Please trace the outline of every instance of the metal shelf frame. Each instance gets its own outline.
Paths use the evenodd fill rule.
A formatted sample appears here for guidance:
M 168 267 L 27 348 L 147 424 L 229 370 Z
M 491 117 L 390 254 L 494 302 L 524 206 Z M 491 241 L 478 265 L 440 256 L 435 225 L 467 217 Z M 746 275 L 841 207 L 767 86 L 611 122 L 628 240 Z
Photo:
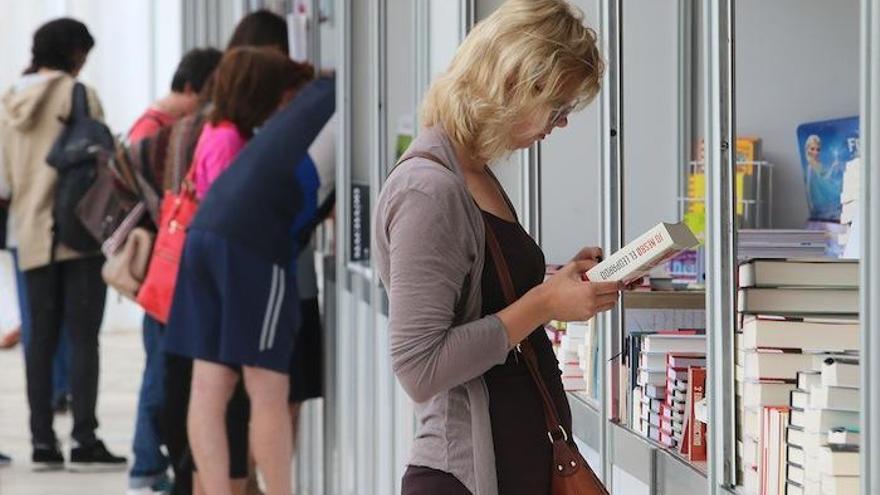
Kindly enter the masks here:
M 600 25 L 603 56 L 607 65 L 599 101 L 601 118 L 599 127 L 601 164 L 600 170 L 601 190 L 600 213 L 602 220 L 600 224 L 602 249 L 606 253 L 614 253 L 623 246 L 624 232 L 623 105 L 623 68 L 622 64 L 623 46 L 623 0 L 603 0 L 600 4 Z M 603 463 L 600 475 L 610 490 L 613 490 L 612 459 L 609 454 L 613 448 L 613 439 L 604 425 L 617 418 L 619 399 L 616 395 L 620 383 L 619 369 L 611 358 L 620 354 L 624 330 L 623 311 L 619 307 L 599 317 L 598 341 L 600 366 L 598 376 L 600 386 L 598 392 L 600 422 L 598 451 Z
M 880 457 L 880 391 L 876 390 L 880 382 L 880 338 L 876 333 L 880 324 L 880 273 L 875 267 L 880 261 L 880 217 L 875 206 L 880 195 L 880 172 L 876 169 L 880 163 L 880 0 L 861 0 L 861 7 L 861 146 L 863 165 L 863 177 L 861 187 L 861 283 L 862 359 L 861 402 L 862 406 L 861 493 L 875 495 L 880 493 L 880 472 L 877 468 Z
M 735 187 L 736 168 L 734 148 L 735 139 L 735 59 L 734 0 L 707 0 L 703 5 L 702 19 L 704 38 L 703 64 L 704 74 L 704 112 L 707 185 L 706 198 L 706 248 L 707 262 L 706 295 L 707 339 L 707 377 L 709 420 L 708 491 L 715 494 L 734 487 L 736 482 L 735 450 L 734 357 L 734 333 L 736 326 L 736 283 L 734 271 L 736 266 Z

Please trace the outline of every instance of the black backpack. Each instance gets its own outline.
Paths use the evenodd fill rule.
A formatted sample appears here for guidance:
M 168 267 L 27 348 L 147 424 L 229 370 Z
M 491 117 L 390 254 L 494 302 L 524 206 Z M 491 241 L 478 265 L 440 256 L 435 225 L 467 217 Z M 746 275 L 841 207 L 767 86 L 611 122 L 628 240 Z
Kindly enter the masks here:
M 77 81 L 73 88 L 71 113 L 61 133 L 55 142 L 46 159 L 49 165 L 57 170 L 58 175 L 53 208 L 53 255 L 55 245 L 62 243 L 68 247 L 81 252 L 91 252 L 99 249 L 98 242 L 83 225 L 77 214 L 77 205 L 95 181 L 97 177 L 97 167 L 99 159 L 103 154 L 113 153 L 115 146 L 113 136 L 106 125 L 90 116 L 85 86 Z

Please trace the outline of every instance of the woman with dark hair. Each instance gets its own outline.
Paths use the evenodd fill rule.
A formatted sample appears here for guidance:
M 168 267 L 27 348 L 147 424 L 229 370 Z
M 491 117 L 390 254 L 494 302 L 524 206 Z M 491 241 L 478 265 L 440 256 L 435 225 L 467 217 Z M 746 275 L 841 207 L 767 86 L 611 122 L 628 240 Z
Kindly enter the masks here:
M 63 120 L 69 115 L 76 78 L 95 42 L 85 25 L 72 19 L 64 18 L 45 23 L 34 34 L 31 65 L 3 98 L 0 119 L 0 157 L 11 191 L 10 212 L 13 228 L 11 233 L 17 242 L 20 267 L 24 272 L 30 305 L 31 335 L 26 351 L 27 394 L 31 412 L 30 423 L 33 451 L 32 460 L 39 470 L 62 467 L 64 460 L 53 426 L 52 393 L 52 358 L 56 351 L 62 326 L 69 332 L 72 349 L 71 378 L 74 446 L 71 450 L 71 468 L 84 470 L 93 467 L 123 467 L 127 461 L 110 453 L 96 435 L 98 422 L 95 415 L 99 373 L 98 332 L 103 316 L 106 287 L 101 276 L 102 258 L 99 252 L 78 252 L 61 243 L 54 243 L 52 213 L 57 176 L 55 170 L 46 164 L 45 158 L 63 127 Z M 94 118 L 102 119 L 103 112 L 95 91 L 88 87 L 86 91 L 90 112 Z
M 238 23 L 228 43 L 227 50 L 242 46 L 251 46 L 272 47 L 287 55 L 289 54 L 288 33 L 286 19 L 270 11 L 264 9 L 248 14 Z
M 278 396 L 280 382 L 271 371 L 282 365 L 285 371 L 289 362 L 289 334 L 282 331 L 270 342 L 261 342 L 259 351 L 250 347 L 246 338 L 253 329 L 248 327 L 258 315 L 254 312 L 259 285 L 261 265 L 251 264 L 250 278 L 240 276 L 243 272 L 223 272 L 219 277 L 233 277 L 222 283 L 222 294 L 244 291 L 235 298 L 239 304 L 228 306 L 218 314 L 218 301 L 211 298 L 216 290 L 214 276 L 206 274 L 201 266 L 214 258 L 212 253 L 189 254 L 194 234 L 191 230 L 180 270 L 167 331 L 166 352 L 195 359 L 187 425 L 191 447 L 199 472 L 195 483 L 207 493 L 231 493 L 230 471 L 234 478 L 243 482 L 247 475 L 247 438 L 231 445 L 225 433 L 230 425 L 227 418 L 232 409 L 227 407 L 238 382 L 240 369 L 252 408 L 251 434 L 253 451 L 271 493 L 289 493 L 289 456 L 278 439 L 279 428 L 288 427 L 286 389 Z M 195 190 L 200 200 L 207 195 L 215 180 L 230 168 L 257 128 L 314 76 L 311 67 L 297 64 L 275 50 L 264 48 L 242 47 L 230 50 L 223 58 L 214 76 L 212 107 L 198 141 L 193 161 Z M 273 320 L 282 328 L 290 316 L 275 309 Z M 287 299 L 279 296 L 272 304 L 280 307 Z M 283 417 L 278 419 L 280 401 Z

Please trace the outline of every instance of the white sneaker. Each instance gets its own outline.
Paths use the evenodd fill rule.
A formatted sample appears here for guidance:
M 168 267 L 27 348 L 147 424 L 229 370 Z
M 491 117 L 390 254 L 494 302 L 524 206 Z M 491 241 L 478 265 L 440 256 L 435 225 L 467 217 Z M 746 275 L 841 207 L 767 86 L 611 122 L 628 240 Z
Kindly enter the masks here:
M 173 486 L 171 481 L 167 478 L 164 478 L 150 487 L 134 488 L 129 488 L 126 493 L 126 495 L 170 495 Z

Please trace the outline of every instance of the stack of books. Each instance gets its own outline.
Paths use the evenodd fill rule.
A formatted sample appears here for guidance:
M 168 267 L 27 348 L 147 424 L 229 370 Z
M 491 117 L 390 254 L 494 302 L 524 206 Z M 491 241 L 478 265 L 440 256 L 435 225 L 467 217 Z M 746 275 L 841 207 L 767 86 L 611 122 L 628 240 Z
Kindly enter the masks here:
M 679 417 L 683 423 L 684 405 L 678 406 L 675 401 L 678 378 L 682 378 L 683 383 L 688 381 L 680 372 L 687 356 L 705 356 L 705 335 L 692 330 L 667 331 L 644 335 L 640 337 L 639 365 L 633 393 L 633 422 L 636 430 L 648 438 L 670 447 L 677 447 L 682 437 L 683 431 L 676 436 L 675 418 Z M 677 357 L 672 362 L 676 367 L 672 369 L 668 368 L 670 354 Z
M 847 354 L 827 358 L 817 367 L 820 371 L 802 372 L 798 374 L 798 388 L 791 393 L 791 416 L 787 439 L 788 469 L 786 482 L 788 493 L 796 494 L 805 493 L 835 494 L 842 493 L 857 493 L 859 481 L 859 425 L 860 419 L 859 364 L 857 355 Z
M 592 334 L 592 323 L 586 322 L 566 322 L 565 331 L 560 338 L 560 343 L 557 354 L 560 369 L 562 373 L 562 381 L 565 391 L 586 391 L 587 387 L 585 372 L 582 368 L 579 353 L 584 344 L 588 331 Z
M 689 367 L 684 409 L 683 432 L 678 451 L 692 461 L 705 461 L 707 457 L 708 431 L 706 422 L 698 420 L 697 416 L 698 404 L 702 404 L 706 396 L 706 367 Z
M 751 229 L 740 229 L 738 233 L 738 260 L 743 261 L 758 258 L 784 258 L 821 257 L 825 255 L 828 237 L 826 232 L 813 230 Z
M 740 266 L 738 301 L 742 331 L 737 337 L 736 353 L 738 454 L 739 473 L 747 494 L 783 493 L 790 479 L 785 471 L 791 456 L 800 460 L 803 443 L 790 443 L 792 427 L 784 428 L 790 415 L 792 426 L 804 421 L 804 392 L 809 392 L 813 383 L 798 383 L 798 379 L 806 380 L 821 370 L 824 362 L 833 353 L 845 355 L 859 349 L 858 302 L 858 262 L 828 259 L 754 259 Z M 801 464 L 789 471 L 799 480 Z M 795 441 L 803 437 L 800 430 L 795 430 Z
M 838 235 L 838 243 L 845 248 L 849 241 L 851 226 L 858 216 L 859 208 L 861 165 L 861 158 L 856 158 L 846 163 L 844 171 L 841 195 L 841 209 L 840 222 L 844 227 L 844 232 Z
M 693 368 L 705 369 L 706 363 L 706 357 L 704 353 L 670 353 L 666 355 L 666 370 L 665 405 L 661 419 L 661 443 L 669 447 L 677 448 L 681 446 L 686 422 L 685 418 L 690 409 L 687 400 L 689 385 L 689 370 Z
M 599 363 L 598 334 L 596 330 L 595 319 L 591 319 L 586 324 L 585 335 L 582 343 L 578 348 L 577 353 L 580 367 L 583 372 L 584 380 L 586 385 L 585 394 L 590 397 L 596 398 L 598 391 L 598 367 Z

